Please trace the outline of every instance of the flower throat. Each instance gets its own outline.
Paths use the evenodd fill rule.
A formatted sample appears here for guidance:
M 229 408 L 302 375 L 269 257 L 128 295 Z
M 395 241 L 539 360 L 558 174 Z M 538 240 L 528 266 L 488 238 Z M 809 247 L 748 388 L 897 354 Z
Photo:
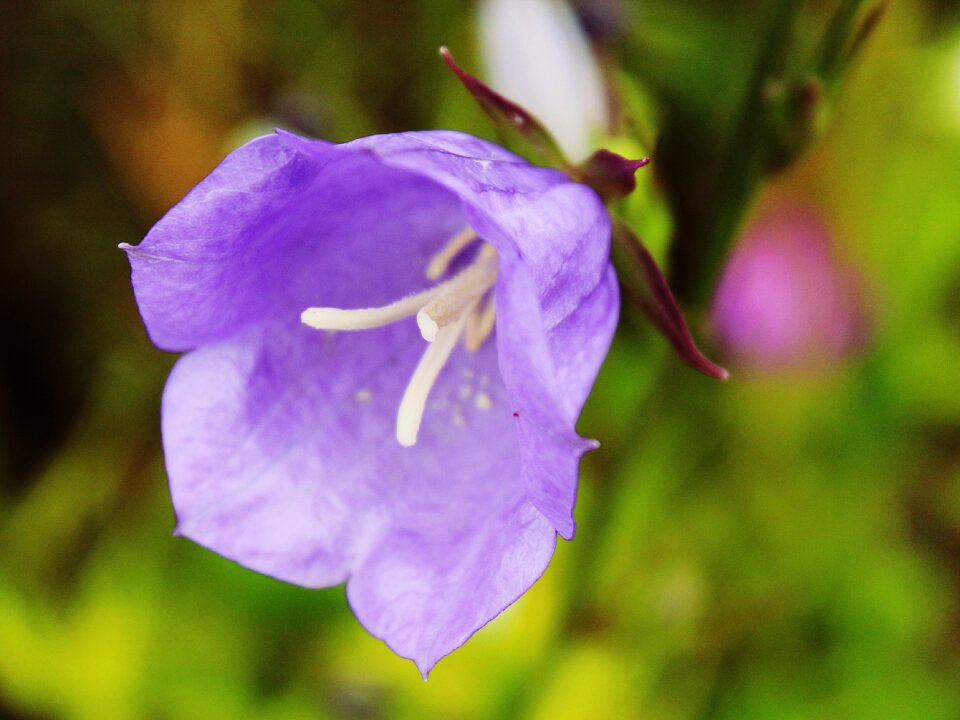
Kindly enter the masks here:
M 359 309 L 344 309 L 328 307 L 309 307 L 301 313 L 301 321 L 312 328 L 332 331 L 368 329 L 385 326 L 415 315 L 423 339 L 429 343 L 407 385 L 398 409 L 396 427 L 396 438 L 401 445 L 409 447 L 415 445 L 430 391 L 461 337 L 468 351 L 476 351 L 492 332 L 495 322 L 495 299 L 492 290 L 498 276 L 498 258 L 493 246 L 483 243 L 472 262 L 450 278 L 423 291 L 380 307 Z M 454 259 L 480 239 L 469 226 L 450 239 L 446 244 L 428 263 L 425 273 L 427 280 L 436 281 L 449 272 Z

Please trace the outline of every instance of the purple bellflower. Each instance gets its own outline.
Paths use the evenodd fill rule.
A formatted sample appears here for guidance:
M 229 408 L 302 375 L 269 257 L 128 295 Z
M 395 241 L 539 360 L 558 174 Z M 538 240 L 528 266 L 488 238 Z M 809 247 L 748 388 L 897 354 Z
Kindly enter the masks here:
M 609 259 L 611 222 L 599 195 L 558 170 L 536 167 L 494 144 L 457 132 L 431 131 L 369 137 L 338 145 L 282 133 L 256 139 L 237 150 L 164 216 L 137 247 L 127 247 L 136 297 L 150 337 L 161 349 L 186 352 L 170 375 L 163 397 L 162 430 L 178 533 L 248 567 L 300 586 L 323 587 L 346 582 L 348 600 L 361 623 L 424 673 L 519 597 L 543 573 L 554 551 L 557 534 L 571 539 L 579 459 L 596 444 L 578 436 L 574 426 L 611 340 L 619 313 L 618 287 Z

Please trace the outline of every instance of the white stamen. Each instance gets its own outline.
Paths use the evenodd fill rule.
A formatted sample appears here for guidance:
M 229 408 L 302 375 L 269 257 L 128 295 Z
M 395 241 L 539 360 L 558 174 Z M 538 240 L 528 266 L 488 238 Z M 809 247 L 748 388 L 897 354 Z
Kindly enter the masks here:
M 467 350 L 473 352 L 479 349 L 492 332 L 495 324 L 495 297 L 491 296 L 484 305 L 477 307 L 468 319 L 465 332 L 465 343 Z
M 430 259 L 425 274 L 427 279 L 434 280 L 438 279 L 445 273 L 456 256 L 478 237 L 474 230 L 468 226 L 451 238 L 443 248 Z
M 421 334 L 429 343 L 405 389 L 397 413 L 396 436 L 400 444 L 408 447 L 415 445 L 430 391 L 461 337 L 466 332 L 465 346 L 472 351 L 479 348 L 492 331 L 495 320 L 495 306 L 491 290 L 498 279 L 498 258 L 494 247 L 484 244 L 470 264 L 453 277 L 429 289 L 381 307 L 354 309 L 344 309 L 332 307 L 311 307 L 302 312 L 301 321 L 308 326 L 322 330 L 359 330 L 380 327 L 416 315 Z M 428 277 L 438 277 L 447 272 L 453 259 L 479 237 L 468 227 L 456 236 L 433 258 L 427 271 Z M 355 393 L 356 403 L 368 403 L 372 397 L 370 389 L 362 388 Z M 485 393 L 475 401 L 480 409 L 488 409 L 492 403 Z M 468 385 L 460 388 L 462 399 L 467 399 L 472 391 Z M 461 413 L 460 423 L 466 422 Z
M 443 284 L 381 307 L 360 309 L 345 309 L 329 307 L 309 307 L 301 313 L 301 322 L 316 329 L 325 330 L 362 330 L 384 326 L 415 314 L 443 290 Z
M 449 280 L 426 290 L 381 307 L 357 309 L 346 309 L 331 307 L 309 307 L 301 313 L 301 322 L 316 329 L 325 330 L 357 330 L 370 329 L 386 325 L 416 314 L 423 338 L 431 343 L 439 328 L 455 320 L 462 312 L 464 307 L 492 286 L 497 276 L 497 258 L 495 250 L 489 246 L 485 246 L 475 262 Z
M 485 246 L 475 262 L 448 282 L 437 287 L 438 291 L 431 301 L 423 306 L 417 314 L 417 321 L 424 339 L 429 342 L 433 342 L 441 328 L 463 317 L 467 305 L 474 305 L 477 301 L 496 281 L 498 269 L 496 251 L 490 246 Z
M 406 388 L 398 410 L 396 430 L 396 436 L 399 443 L 407 448 L 415 445 L 429 394 L 440 373 L 456 345 L 472 306 L 455 321 L 439 329 L 435 339 L 426 349 Z

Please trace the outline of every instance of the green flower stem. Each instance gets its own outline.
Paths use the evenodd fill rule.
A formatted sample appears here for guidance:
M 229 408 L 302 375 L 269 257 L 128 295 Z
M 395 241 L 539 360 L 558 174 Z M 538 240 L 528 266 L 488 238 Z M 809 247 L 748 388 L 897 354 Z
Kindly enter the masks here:
M 704 200 L 708 205 L 700 236 L 674 245 L 675 288 L 693 312 L 703 311 L 709 303 L 720 270 L 758 185 L 765 173 L 768 150 L 767 138 L 769 106 L 767 90 L 771 81 L 781 77 L 785 67 L 795 20 L 803 4 L 796 0 L 780 0 L 773 10 L 766 35 L 745 90 L 739 111 L 735 115 L 722 150 L 712 194 Z
M 836 79 L 843 67 L 847 54 L 846 50 L 850 42 L 851 38 L 855 36 L 854 24 L 862 4 L 862 0 L 843 0 L 835 12 L 823 36 L 818 53 L 818 62 L 817 71 L 821 77 L 831 80 Z

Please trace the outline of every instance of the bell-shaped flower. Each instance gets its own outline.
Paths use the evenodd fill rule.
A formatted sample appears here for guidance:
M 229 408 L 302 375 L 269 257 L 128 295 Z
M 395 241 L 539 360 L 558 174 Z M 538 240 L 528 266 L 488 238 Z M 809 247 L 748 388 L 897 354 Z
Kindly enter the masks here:
M 316 588 L 346 582 L 348 600 L 362 624 L 426 674 L 435 663 L 518 598 L 541 575 L 553 554 L 557 534 L 570 539 L 580 456 L 595 444 L 578 436 L 575 423 L 610 343 L 618 315 L 618 288 L 609 260 L 610 219 L 598 194 L 556 170 L 537 167 L 490 143 L 456 132 L 433 131 L 369 137 L 339 145 L 279 133 L 254 140 L 233 153 L 166 215 L 137 247 L 127 247 L 137 300 L 151 339 L 166 351 L 187 351 L 171 372 L 163 398 L 162 425 L 166 461 L 179 533 L 241 564 L 289 582 Z

